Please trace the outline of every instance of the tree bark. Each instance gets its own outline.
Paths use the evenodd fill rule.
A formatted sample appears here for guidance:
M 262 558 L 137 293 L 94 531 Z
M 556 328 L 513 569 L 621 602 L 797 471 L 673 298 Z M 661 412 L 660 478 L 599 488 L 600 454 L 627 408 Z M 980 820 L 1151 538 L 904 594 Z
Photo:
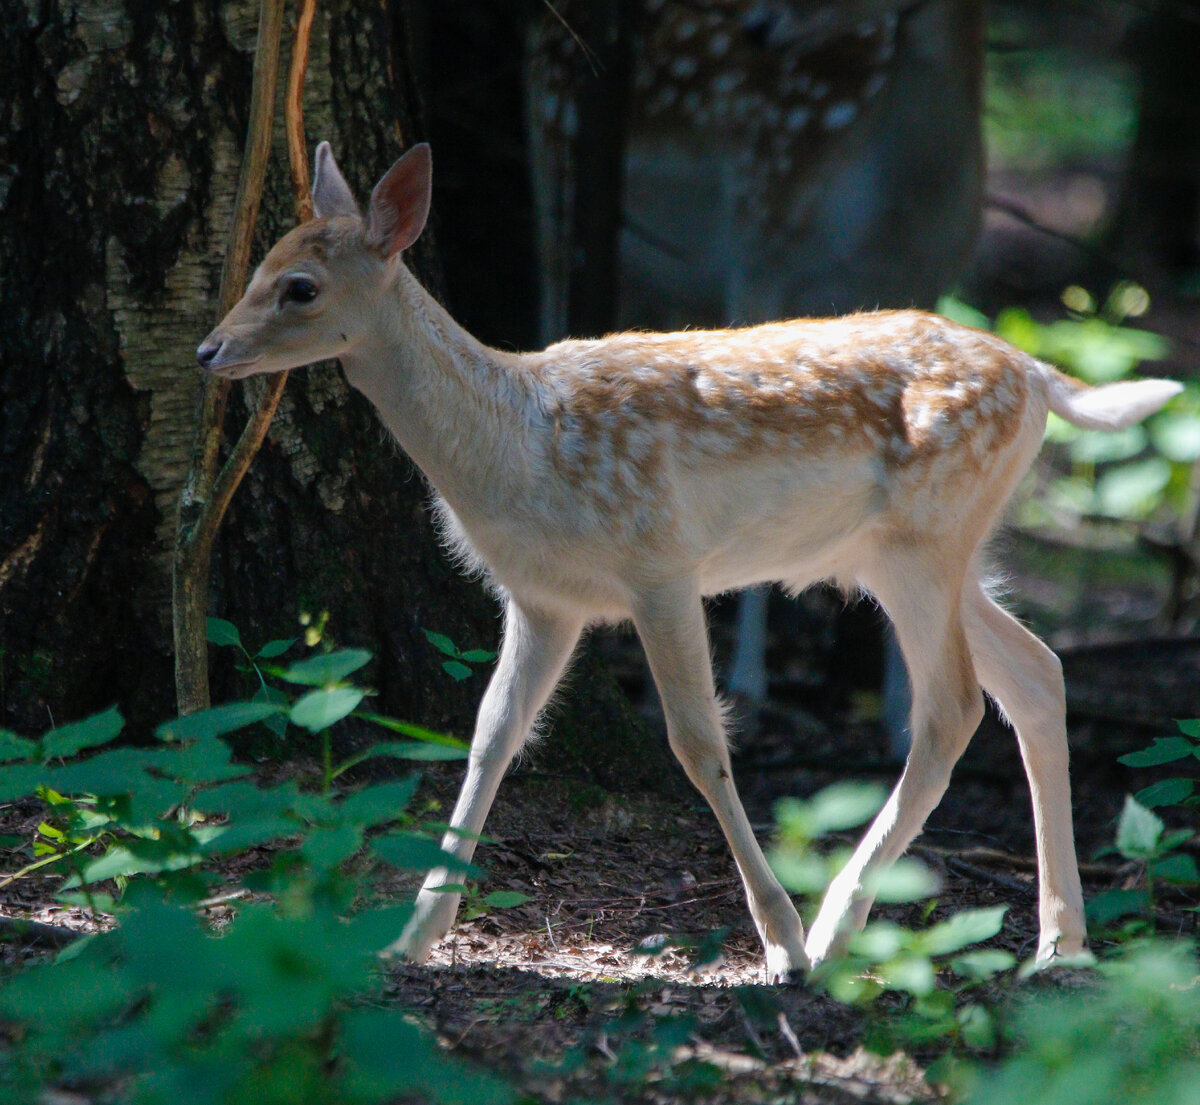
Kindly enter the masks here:
M 0 306 L 6 319 L 0 363 L 0 727 L 35 731 L 118 701 L 135 723 L 149 724 L 173 713 L 169 561 L 179 497 L 192 443 L 198 380 L 193 350 L 216 319 L 216 291 L 245 130 L 257 13 L 253 0 L 162 5 L 148 0 L 86 0 L 75 4 L 27 1 L 0 9 Z M 437 727 L 467 731 L 485 676 L 452 682 L 421 630 L 444 632 L 463 648 L 496 646 L 496 606 L 478 585 L 460 578 L 438 549 L 424 484 L 333 364 L 293 374 L 263 450 L 232 505 L 214 551 L 212 612 L 238 623 L 248 644 L 297 634 L 300 614 L 328 612 L 331 637 L 373 649 L 374 707 Z M 360 199 L 406 144 L 422 137 L 407 34 L 418 6 L 390 0 L 334 0 L 320 5 L 313 32 L 304 108 L 311 144 L 328 137 Z M 255 259 L 294 221 L 281 109 L 254 253 Z M 251 691 L 224 649 L 214 657 L 215 702 Z M 234 389 L 226 432 L 234 437 L 260 381 Z M 439 290 L 428 243 L 410 259 L 420 276 Z
M 1155 288 L 1186 280 L 1195 282 L 1200 261 L 1200 1 L 1178 0 L 1174 4 L 1152 6 L 1132 35 L 1139 76 L 1138 125 L 1114 235 L 1118 251 L 1131 270 Z

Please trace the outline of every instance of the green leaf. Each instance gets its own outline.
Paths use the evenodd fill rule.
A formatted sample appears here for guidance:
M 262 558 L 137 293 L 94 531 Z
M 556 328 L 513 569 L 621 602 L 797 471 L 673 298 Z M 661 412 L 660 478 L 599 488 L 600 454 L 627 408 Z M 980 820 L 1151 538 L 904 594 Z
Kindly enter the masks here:
M 179 741 L 214 738 L 258 722 L 285 711 L 286 707 L 273 702 L 257 701 L 233 703 L 211 708 L 166 722 L 157 729 L 156 734 L 162 740 Z
M 1130 767 L 1150 767 L 1176 761 L 1193 755 L 1197 747 L 1195 742 L 1184 737 L 1155 738 L 1152 745 L 1141 750 L 1118 757 L 1118 762 Z
M 452 658 L 457 658 L 460 652 L 451 639 L 444 635 L 424 628 L 422 631 L 429 642 L 440 652 Z
M 1148 809 L 1181 803 L 1191 796 L 1195 788 L 1195 781 L 1188 778 L 1177 777 L 1158 781 L 1138 792 L 1135 797 L 1140 804 Z
M 911 956 L 891 961 L 881 966 L 878 970 L 890 989 L 900 990 L 917 995 L 929 994 L 936 986 L 936 975 L 932 964 L 928 958 L 921 956 Z
M 1176 885 L 1190 886 L 1200 882 L 1200 871 L 1193 856 L 1183 854 L 1174 854 L 1154 861 L 1148 867 L 1147 872 L 1150 877 L 1160 879 Z
M 288 682 L 296 684 L 324 687 L 339 683 L 352 673 L 367 664 L 371 658 L 371 653 L 363 649 L 346 649 L 315 656 L 292 665 L 282 673 L 281 678 Z
M 201 850 L 205 856 L 218 855 L 241 851 L 249 848 L 290 838 L 298 834 L 301 828 L 295 820 L 281 816 L 264 815 L 259 817 L 236 821 L 226 826 L 211 826 L 211 832 L 202 835 Z M 203 834 L 196 832 L 198 838 Z
M 207 637 L 208 641 L 219 646 L 225 646 L 242 647 L 240 634 L 236 626 L 224 619 L 209 617 L 206 622 Z
M 128 813 L 124 816 L 114 815 L 113 819 L 128 831 L 145 834 L 154 823 L 173 807 L 183 802 L 189 796 L 191 785 L 168 779 L 145 776 L 130 788 L 128 798 Z
M 313 867 L 319 872 L 331 870 L 350 858 L 361 848 L 363 841 L 362 829 L 356 825 L 344 824 L 327 828 L 317 828 L 309 831 L 301 848 L 301 852 Z
M 337 808 L 345 823 L 366 827 L 390 822 L 402 817 L 413 799 L 420 777 L 415 774 L 406 779 L 370 786 L 347 795 Z
M 487 894 L 482 900 L 482 904 L 488 907 L 502 909 L 512 908 L 520 905 L 529 900 L 527 895 L 514 891 L 502 891 L 498 890 Z
M 1162 414 L 1151 423 L 1150 434 L 1156 448 L 1172 462 L 1191 464 L 1200 458 L 1200 413 L 1193 411 L 1169 411 Z
M 776 804 L 775 813 L 783 838 L 808 841 L 830 832 L 843 830 L 861 824 L 877 812 L 886 798 L 886 791 L 879 785 L 853 782 L 832 784 L 805 801 L 786 799 Z
M 429 1037 L 391 1010 L 369 1009 L 351 1009 L 342 1014 L 339 1052 L 347 1067 L 346 1080 L 353 1101 L 388 1101 L 399 1099 L 435 1102 L 439 1105 L 507 1105 L 518 1100 L 516 1091 L 497 1076 L 454 1061 Z
M 1186 720 L 1178 720 L 1177 725 L 1180 730 L 1187 735 L 1200 740 L 1200 719 L 1188 719 Z
M 868 878 L 868 883 L 873 896 L 882 902 L 911 902 L 930 897 L 940 889 L 940 881 L 935 873 L 919 861 L 909 857 L 902 857 L 889 867 L 875 873 Z
M 1011 953 L 1001 949 L 978 949 L 956 957 L 950 961 L 949 966 L 958 975 L 976 981 L 984 981 L 998 973 L 1010 969 L 1016 965 L 1018 959 Z
M 987 315 L 952 295 L 944 295 L 937 301 L 936 310 L 938 314 L 955 322 L 981 330 L 990 330 L 991 326 L 990 321 Z
M 67 758 L 86 748 L 109 742 L 120 733 L 124 725 L 124 720 L 118 708 L 114 706 L 106 711 L 92 716 L 82 721 L 51 730 L 41 738 L 41 748 L 44 758 Z
M 1046 443 L 1063 444 L 1069 444 L 1088 432 L 1068 422 L 1052 412 L 1047 415 L 1047 424 L 1045 438 Z
M 258 787 L 253 781 L 243 779 L 199 792 L 190 803 L 191 809 L 204 814 L 225 814 L 236 820 L 280 815 L 292 809 L 299 795 L 298 787 L 294 781 L 267 788 Z
M 48 777 L 48 769 L 42 764 L 8 764 L 0 768 L 0 801 L 7 801 L 35 794 Z
M 406 833 L 397 833 L 376 837 L 371 844 L 371 848 L 384 862 L 403 869 L 415 871 L 426 871 L 436 868 L 443 867 L 472 876 L 482 874 L 481 870 L 468 862 L 457 858 L 442 850 L 437 843 L 424 837 Z
M 1158 843 L 1158 850 L 1160 854 L 1164 854 L 1168 851 L 1172 850 L 1193 839 L 1194 831 L 1188 828 L 1178 828 L 1180 829 L 1165 830 Z
M 1099 927 L 1103 927 L 1127 915 L 1142 915 L 1150 905 L 1148 892 L 1144 887 L 1133 889 L 1111 889 L 1096 895 L 1087 901 L 1085 912 L 1089 924 Z
M 173 750 L 177 753 L 173 762 L 163 767 L 163 773 L 186 784 L 190 788 L 223 782 L 250 774 L 250 767 L 232 763 L 233 750 L 229 744 L 215 736 L 206 735 L 197 739 L 176 745 Z
M 1162 457 L 1153 456 L 1142 460 L 1130 462 L 1104 472 L 1096 481 L 1096 498 L 1099 511 L 1106 516 L 1123 519 L 1143 517 L 1156 505 L 1171 479 L 1171 464 Z
M 315 733 L 327 728 L 348 715 L 358 706 L 366 692 L 357 687 L 332 687 L 312 691 L 305 695 L 294 704 L 289 715 L 293 723 Z
M 263 645 L 254 656 L 255 659 L 272 659 L 281 655 L 289 649 L 297 642 L 298 638 L 272 640 Z
M 1156 854 L 1164 826 L 1163 821 L 1129 795 L 1119 818 L 1115 846 L 1124 857 L 1132 859 L 1149 859 Z
M 799 845 L 784 844 L 772 849 L 768 856 L 769 865 L 776 876 L 785 887 L 794 892 L 807 895 L 821 894 L 827 887 L 832 877 L 830 865 L 826 858 L 812 850 Z
M 126 877 L 136 874 L 156 874 L 166 871 L 180 870 L 200 862 L 202 857 L 198 852 L 184 853 L 168 847 L 133 850 L 122 845 L 115 845 L 103 855 L 87 864 L 82 871 L 82 876 L 72 876 L 64 885 L 65 889 L 118 877 Z
M 1140 454 L 1147 446 L 1147 434 L 1139 424 L 1117 432 L 1085 431 L 1072 441 L 1067 449 L 1070 457 L 1075 464 L 1087 464 L 1110 463 L 1127 460 Z
M 112 747 L 88 759 L 69 763 L 61 767 L 43 769 L 43 782 L 64 794 L 90 794 L 98 796 L 127 795 L 144 782 L 144 773 L 149 769 L 160 769 L 175 762 L 174 750 L 160 746 L 149 748 Z
M 874 963 L 882 962 L 896 957 L 905 947 L 909 941 L 911 934 L 906 930 L 892 922 L 879 921 L 869 923 L 863 930 L 851 936 L 849 943 L 849 949 L 852 954 Z
M 996 1036 L 994 1018 L 986 1007 L 976 1002 L 965 1006 L 957 1012 L 956 1017 L 964 1042 L 970 1047 L 979 1049 L 990 1048 L 994 1046 Z
M 20 760 L 30 761 L 37 757 L 38 747 L 36 742 L 29 740 L 7 730 L 0 729 L 0 764 Z
M 449 660 L 442 663 L 442 667 L 445 672 L 457 681 L 462 681 L 470 677 L 473 673 L 471 668 L 457 660 Z
M 373 713 L 360 711 L 355 716 L 389 730 L 418 740 L 460 749 L 466 752 L 470 746 L 461 739 L 416 725 Z
M 472 649 L 464 652 L 460 654 L 459 659 L 471 664 L 483 664 L 490 663 L 495 660 L 497 656 L 497 652 L 481 649 Z
M 1040 329 L 1026 309 L 1015 307 L 1009 307 L 1001 311 L 996 317 L 994 324 L 994 331 L 1007 341 L 1024 351 L 1035 355 L 1039 355 L 1041 346 Z
M 264 684 L 257 690 L 252 699 L 256 703 L 269 703 L 280 707 L 280 712 L 263 720 L 264 726 L 277 737 L 282 739 L 286 735 L 288 723 L 288 714 L 290 710 L 290 700 L 287 694 L 275 687 Z
M 968 945 L 989 939 L 1000 932 L 1007 906 L 995 907 L 962 911 L 919 934 L 916 943 L 920 950 L 931 956 L 940 956 L 955 952 Z
M 469 748 L 427 743 L 419 741 L 394 741 L 380 743 L 370 748 L 367 758 L 379 756 L 427 762 L 457 760 L 465 759 L 469 754 Z

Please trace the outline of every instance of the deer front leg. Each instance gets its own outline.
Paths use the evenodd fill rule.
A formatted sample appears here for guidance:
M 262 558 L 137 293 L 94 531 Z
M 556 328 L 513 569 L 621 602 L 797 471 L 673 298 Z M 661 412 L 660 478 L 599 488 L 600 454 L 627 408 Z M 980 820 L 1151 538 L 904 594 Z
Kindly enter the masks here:
M 721 709 L 715 695 L 705 622 L 699 592 L 692 580 L 684 580 L 644 590 L 635 604 L 634 621 L 663 703 L 670 744 L 688 776 L 712 808 L 728 842 L 743 881 L 749 909 L 765 948 L 768 981 L 783 981 L 808 968 L 801 922 L 792 902 L 768 866 L 737 793 L 732 776 Z
M 498 662 L 480 706 L 469 756 L 467 773 L 441 847 L 457 859 L 469 862 L 504 773 L 530 732 L 537 717 L 563 673 L 580 634 L 583 622 L 575 616 L 551 615 L 521 607 L 511 596 L 505 612 L 505 623 Z M 402 954 L 416 962 L 425 962 L 432 945 L 448 932 L 456 913 L 461 894 L 439 888 L 459 882 L 461 876 L 442 867 L 429 873 L 417 898 L 413 914 L 399 939 L 386 950 L 388 954 Z

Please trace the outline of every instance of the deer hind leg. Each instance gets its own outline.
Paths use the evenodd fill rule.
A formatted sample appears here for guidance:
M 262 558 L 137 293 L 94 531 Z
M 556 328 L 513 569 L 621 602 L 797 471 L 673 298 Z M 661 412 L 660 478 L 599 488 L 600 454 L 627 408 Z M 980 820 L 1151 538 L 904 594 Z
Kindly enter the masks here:
M 1039 943 L 1037 962 L 1047 964 L 1056 957 L 1081 954 L 1086 937 L 1081 886 L 1074 844 L 1068 766 L 1065 693 L 1060 661 L 1049 648 L 988 597 L 976 581 L 971 580 L 964 591 L 964 619 L 974 663 L 984 689 L 991 695 L 1015 730 L 1030 789 L 1033 808 L 1039 883 Z
M 781 981 L 809 967 L 803 944 L 803 929 L 795 907 L 767 864 L 734 786 L 721 709 L 715 694 L 703 608 L 695 583 L 687 580 L 646 590 L 635 604 L 634 617 L 665 712 L 670 744 L 689 778 L 713 809 L 730 847 L 743 882 L 750 912 L 765 947 L 768 981 Z
M 582 621 L 574 616 L 553 616 L 525 609 L 510 597 L 506 610 L 504 631 L 497 665 L 480 705 L 465 778 L 441 847 L 463 863 L 469 862 L 504 773 L 532 729 L 536 719 L 562 675 L 582 629 Z M 403 954 L 413 961 L 424 962 L 433 944 L 444 936 L 453 923 L 461 895 L 438 888 L 461 881 L 461 874 L 443 867 L 430 871 L 417 898 L 413 915 L 398 940 L 386 950 L 392 954 Z
M 953 768 L 983 716 L 983 703 L 961 617 L 960 606 L 962 572 L 950 580 L 944 565 L 919 555 L 892 550 L 864 582 L 876 596 L 892 619 L 910 675 L 912 691 L 911 745 L 901 778 L 852 857 L 830 885 L 805 947 L 814 965 L 840 952 L 851 935 L 864 925 L 873 899 L 869 884 L 872 876 L 885 869 L 906 849 L 944 793 Z

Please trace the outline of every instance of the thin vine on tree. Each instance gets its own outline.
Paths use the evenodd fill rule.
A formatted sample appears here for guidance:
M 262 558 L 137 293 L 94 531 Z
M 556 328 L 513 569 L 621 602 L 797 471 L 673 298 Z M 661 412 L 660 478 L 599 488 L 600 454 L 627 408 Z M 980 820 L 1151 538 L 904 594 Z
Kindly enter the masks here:
M 286 384 L 287 372 L 270 376 L 267 388 L 224 465 L 219 465 L 222 430 L 231 381 L 207 376 L 202 383 L 192 461 L 181 497 L 173 569 L 173 617 L 177 703 L 181 716 L 206 708 L 210 705 L 206 628 L 212 544 L 234 493 L 261 446 Z M 285 0 L 261 0 L 252 85 L 250 117 L 234 212 L 221 279 L 217 315 L 221 319 L 239 299 L 245 286 L 252 240 L 261 201 L 272 133 Z M 285 102 L 285 125 L 297 222 L 312 219 L 302 100 L 316 0 L 301 0 L 291 56 Z

